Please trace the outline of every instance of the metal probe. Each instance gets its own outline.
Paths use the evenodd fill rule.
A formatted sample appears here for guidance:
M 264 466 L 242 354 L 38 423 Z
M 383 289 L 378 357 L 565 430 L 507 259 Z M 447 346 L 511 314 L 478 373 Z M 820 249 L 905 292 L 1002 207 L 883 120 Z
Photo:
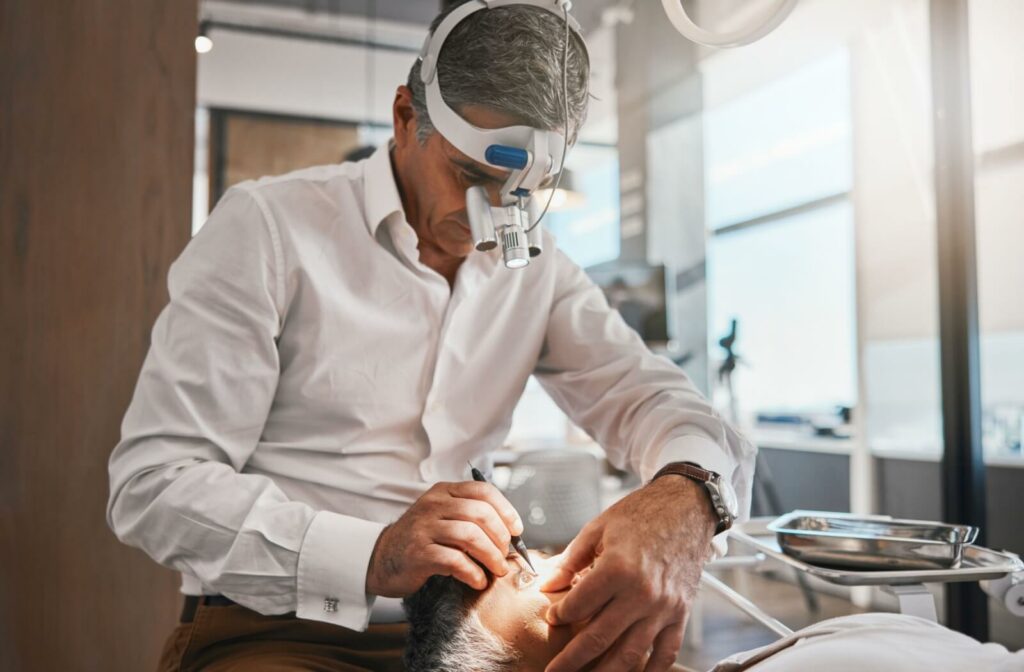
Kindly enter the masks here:
M 538 574 L 531 561 L 525 544 L 520 536 L 511 536 L 511 544 L 515 550 L 525 561 L 529 566 L 534 575 Z M 481 472 L 470 464 L 473 481 L 488 483 L 489 482 Z

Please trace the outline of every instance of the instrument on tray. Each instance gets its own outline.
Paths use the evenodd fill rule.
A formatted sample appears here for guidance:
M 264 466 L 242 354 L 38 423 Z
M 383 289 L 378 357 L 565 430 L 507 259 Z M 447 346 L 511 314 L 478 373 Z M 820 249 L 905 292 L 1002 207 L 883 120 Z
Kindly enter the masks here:
M 768 525 L 768 530 L 775 533 L 780 549 L 789 556 L 813 565 L 875 570 L 917 570 L 954 569 L 960 567 L 964 557 L 964 549 L 976 539 L 979 529 L 970 526 L 945 524 L 927 521 L 896 519 L 883 516 L 860 516 L 852 514 L 806 511 L 795 511 L 777 519 Z

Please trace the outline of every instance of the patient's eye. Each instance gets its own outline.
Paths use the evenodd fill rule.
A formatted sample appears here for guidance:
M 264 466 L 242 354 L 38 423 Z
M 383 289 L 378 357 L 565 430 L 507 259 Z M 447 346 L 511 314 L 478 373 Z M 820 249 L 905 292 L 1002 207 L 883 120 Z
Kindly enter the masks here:
M 536 578 L 529 570 L 524 568 L 519 572 L 516 575 L 514 579 L 514 584 L 517 590 L 521 590 L 533 584 Z

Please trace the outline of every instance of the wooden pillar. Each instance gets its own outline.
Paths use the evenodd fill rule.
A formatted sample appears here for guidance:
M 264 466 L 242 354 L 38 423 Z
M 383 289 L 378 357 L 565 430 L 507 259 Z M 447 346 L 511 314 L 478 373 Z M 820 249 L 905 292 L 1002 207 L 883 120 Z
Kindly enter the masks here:
M 196 59 L 193 44 L 197 26 L 197 0 L 77 0 L 59 3 L 0 0 L 0 385 L 0 670 L 103 670 L 107 672 L 153 669 L 163 641 L 174 625 L 179 604 L 176 575 L 117 541 L 104 522 L 108 485 L 106 466 L 146 350 L 153 321 L 167 300 L 165 280 L 169 265 L 188 241 L 190 225 Z

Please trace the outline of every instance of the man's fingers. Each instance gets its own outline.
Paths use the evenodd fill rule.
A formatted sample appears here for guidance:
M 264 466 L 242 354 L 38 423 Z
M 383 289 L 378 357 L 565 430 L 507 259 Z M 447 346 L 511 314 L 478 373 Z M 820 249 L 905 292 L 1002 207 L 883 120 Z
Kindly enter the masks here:
M 597 547 L 601 538 L 602 526 L 587 524 L 569 545 L 560 558 L 557 568 L 539 588 L 544 592 L 554 592 L 566 589 L 570 586 L 575 575 L 592 564 L 597 554 Z
M 471 556 L 496 576 L 503 576 L 508 573 L 509 569 L 506 559 L 507 544 L 504 548 L 497 547 L 484 531 L 475 523 L 463 521 L 443 520 L 438 522 L 433 537 L 435 542 L 463 551 Z
M 651 646 L 652 642 L 662 629 L 662 621 L 656 617 L 642 620 L 632 624 L 603 658 L 600 664 L 595 668 L 595 672 L 632 672 L 640 665 Z
M 428 554 L 427 558 L 432 566 L 431 574 L 451 576 L 476 590 L 483 590 L 488 586 L 488 581 L 484 571 L 463 552 L 450 547 L 433 544 L 423 551 Z
M 523 531 L 523 524 L 518 514 L 512 505 L 496 487 L 489 483 L 471 481 L 447 483 L 447 491 L 453 497 L 477 500 L 483 501 L 491 505 L 501 518 L 512 535 L 520 535 Z
M 608 604 L 622 587 L 614 578 L 608 576 L 609 572 L 603 571 L 603 567 L 596 566 L 578 581 L 561 601 L 551 606 L 547 611 L 547 622 L 552 625 L 561 625 L 583 621 L 591 617 Z
M 626 629 L 630 623 L 614 605 L 610 605 L 605 609 L 570 640 L 563 650 L 545 667 L 545 672 L 577 672 L 590 662 L 598 658 L 606 652 Z
M 488 536 L 495 546 L 502 550 L 503 557 L 509 546 L 511 538 L 511 534 L 503 520 L 489 503 L 471 499 L 450 498 L 442 510 L 442 518 L 448 520 L 466 521 L 477 526 Z
M 676 660 L 684 639 L 685 620 L 665 627 L 654 639 L 652 653 L 645 668 L 644 672 L 664 672 L 670 668 Z

